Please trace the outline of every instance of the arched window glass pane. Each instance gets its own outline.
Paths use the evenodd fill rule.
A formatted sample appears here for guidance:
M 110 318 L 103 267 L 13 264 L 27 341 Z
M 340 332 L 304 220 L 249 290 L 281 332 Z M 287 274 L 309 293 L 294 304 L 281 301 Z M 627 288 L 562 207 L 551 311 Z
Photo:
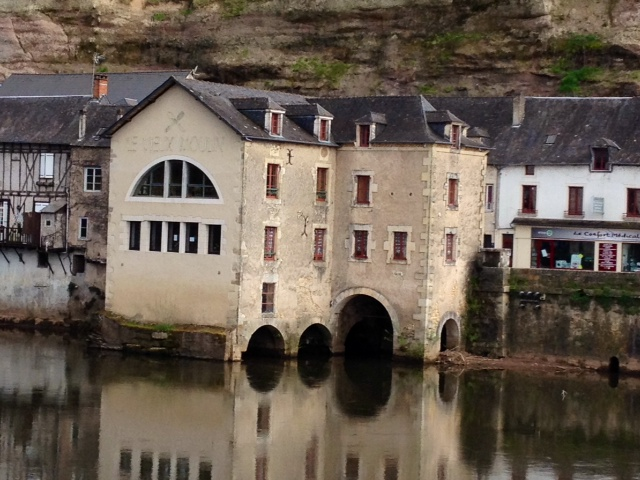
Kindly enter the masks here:
M 216 199 L 219 198 L 214 186 L 211 181 L 203 171 L 193 165 L 188 164 L 188 176 L 187 197 L 206 198 L 212 198 Z
M 162 197 L 164 194 L 164 177 L 165 165 L 163 161 L 149 170 L 142 178 L 138 184 L 134 194 L 136 196 L 147 196 Z
M 182 197 L 183 173 L 183 161 L 177 160 L 170 160 L 169 163 L 170 178 L 169 181 L 169 197 Z

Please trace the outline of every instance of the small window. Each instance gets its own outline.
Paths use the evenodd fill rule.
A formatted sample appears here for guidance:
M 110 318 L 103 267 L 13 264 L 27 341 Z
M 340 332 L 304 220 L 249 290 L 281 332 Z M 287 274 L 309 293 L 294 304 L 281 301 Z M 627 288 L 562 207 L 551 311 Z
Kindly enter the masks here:
M 327 190 L 328 168 L 317 168 L 316 195 L 316 202 L 327 202 Z
M 281 113 L 271 112 L 271 127 L 270 131 L 271 135 L 278 136 L 282 136 L 282 120 L 283 116 Z
M 569 187 L 568 208 L 568 215 L 583 215 L 583 187 Z
M 356 259 L 368 259 L 368 236 L 369 232 L 365 230 L 354 230 L 354 250 L 353 257 Z
M 627 191 L 627 217 L 640 217 L 640 189 L 630 188 Z
M 458 178 L 449 178 L 448 183 L 448 208 L 458 208 Z
M 130 221 L 129 224 L 129 250 L 133 250 L 140 251 L 140 243 L 141 221 Z
M 485 207 L 486 211 L 490 211 L 489 212 L 494 210 L 494 185 L 492 184 L 487 184 L 485 188 Z
M 208 225 L 208 254 L 216 255 L 220 255 L 221 251 L 221 225 Z
M 161 251 L 163 223 L 162 221 L 150 221 L 149 224 L 150 229 L 149 246 L 149 251 Z
M 272 261 L 276 259 L 276 249 L 277 227 L 265 227 L 264 246 L 264 260 Z
M 266 195 L 267 198 L 274 198 L 274 199 L 279 197 L 279 181 L 280 165 L 276 164 L 268 164 L 267 167 Z
M 40 178 L 53 178 L 54 172 L 54 153 L 42 153 L 40 156 Z
M 403 261 L 407 261 L 407 246 L 408 232 L 394 232 L 394 241 L 393 260 Z
M 534 175 L 535 173 L 535 166 L 533 165 L 525 165 L 525 175 Z
M 180 252 L 180 222 L 168 222 L 167 243 L 167 252 Z
M 609 158 L 609 152 L 608 148 L 604 147 L 593 147 L 592 150 L 593 163 L 592 170 L 597 171 L 610 171 Z
M 445 259 L 446 263 L 455 263 L 456 257 L 456 251 L 455 247 L 456 239 L 456 235 L 452 233 L 447 233 L 445 236 Z
M 319 125 L 319 129 L 318 138 L 321 141 L 329 141 L 329 120 L 327 119 L 320 119 Z
M 484 234 L 483 239 L 483 248 L 494 248 L 493 238 L 491 234 Z
M 85 181 L 84 190 L 88 192 L 94 192 L 102 190 L 102 174 L 101 167 L 85 167 Z
M 78 238 L 82 240 L 86 240 L 88 237 L 88 233 L 89 221 L 87 217 L 82 217 L 79 219 L 79 223 Z
M 275 283 L 262 283 L 262 313 L 273 313 L 275 310 L 274 306 L 275 296 Z
M 358 125 L 358 146 L 363 147 L 369 147 L 370 145 L 371 125 Z
M 549 145 L 553 145 L 555 143 L 557 136 L 558 135 L 554 134 L 552 135 L 547 135 L 545 140 L 545 144 Z
M 314 252 L 313 257 L 314 261 L 325 261 L 325 245 L 326 229 L 314 229 Z
M 451 133 L 450 137 L 451 145 L 453 149 L 459 149 L 460 147 L 461 134 L 460 136 L 461 129 L 461 126 L 456 124 L 452 124 L 451 127 Z
M 522 192 L 522 213 L 536 213 L 536 186 L 524 185 Z
M 371 177 L 368 175 L 356 175 L 356 204 L 361 205 L 370 205 L 370 189 Z
M 83 273 L 85 272 L 85 268 L 86 260 L 84 255 L 78 254 L 74 254 L 72 258 L 72 273 L 74 274 Z
M 186 223 L 186 253 L 191 253 L 198 254 L 198 243 L 199 223 Z

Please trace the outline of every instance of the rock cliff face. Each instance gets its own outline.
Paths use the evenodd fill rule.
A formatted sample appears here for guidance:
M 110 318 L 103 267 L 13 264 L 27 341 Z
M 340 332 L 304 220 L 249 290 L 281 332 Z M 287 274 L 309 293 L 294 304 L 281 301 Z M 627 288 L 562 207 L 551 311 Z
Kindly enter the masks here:
M 356 95 L 424 93 L 431 95 L 500 95 L 520 92 L 532 95 L 635 95 L 640 89 L 640 2 L 631 0 L 0 0 L 0 80 L 14 72 L 91 72 L 93 54 L 98 51 L 109 59 L 98 69 L 120 71 L 156 68 L 195 68 L 204 78 L 259 87 L 284 89 L 303 93 Z

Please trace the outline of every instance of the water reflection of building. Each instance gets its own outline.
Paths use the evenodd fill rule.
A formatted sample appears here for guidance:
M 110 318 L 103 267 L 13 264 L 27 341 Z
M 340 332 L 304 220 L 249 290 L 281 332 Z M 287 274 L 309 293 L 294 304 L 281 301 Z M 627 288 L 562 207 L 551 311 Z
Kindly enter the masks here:
M 0 371 L 0 478 L 10 480 L 21 478 L 38 479 L 68 479 L 93 478 L 98 454 L 99 398 L 95 393 L 95 386 L 90 380 L 90 364 L 81 358 L 81 350 L 64 342 L 62 338 L 0 332 L 0 361 L 3 367 Z

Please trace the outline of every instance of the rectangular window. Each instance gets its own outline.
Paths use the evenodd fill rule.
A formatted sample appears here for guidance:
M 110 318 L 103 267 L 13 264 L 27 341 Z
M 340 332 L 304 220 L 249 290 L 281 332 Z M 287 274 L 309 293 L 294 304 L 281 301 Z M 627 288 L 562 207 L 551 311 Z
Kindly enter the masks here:
M 583 187 L 569 187 L 568 210 L 568 215 L 583 215 Z
M 168 197 L 183 197 L 183 172 L 184 162 L 180 160 L 171 160 L 168 162 L 169 166 L 169 184 Z
M 88 231 L 89 221 L 87 217 L 82 217 L 79 219 L 79 223 L 78 238 L 82 240 L 86 240 L 88 237 Z
M 163 221 L 150 221 L 149 224 L 150 229 L 149 248 L 150 251 L 161 251 L 162 231 Z
M 522 192 L 522 213 L 536 213 L 536 186 L 524 185 Z
M 140 243 L 141 221 L 130 221 L 129 224 L 129 250 L 140 250 Z
M 282 114 L 278 113 L 273 113 L 272 111 L 271 116 L 271 135 L 279 136 L 282 132 Z
M 368 246 L 368 231 L 364 230 L 354 230 L 354 258 L 359 259 L 368 259 L 368 254 L 367 250 Z
M 371 133 L 370 125 L 359 125 L 358 129 L 359 133 L 358 138 L 358 146 L 363 147 L 370 147 L 370 131 Z
M 277 164 L 267 164 L 266 198 L 279 198 L 279 176 L 280 166 Z
M 220 255 L 221 251 L 221 225 L 208 225 L 208 254 Z
M 40 178 L 53 178 L 54 166 L 54 153 L 42 153 L 40 156 Z
M 371 177 L 367 175 L 356 175 L 356 204 L 361 205 L 370 205 L 370 187 Z
M 326 229 L 314 229 L 314 252 L 313 257 L 314 261 L 325 261 L 325 243 Z
M 483 248 L 494 248 L 493 239 L 493 238 L 491 234 L 484 234 L 483 239 Z
M 485 194 L 485 207 L 486 211 L 493 211 L 494 207 L 494 185 L 492 184 L 488 184 L 486 185 Z
M 168 222 L 167 242 L 167 252 L 179 252 L 180 246 L 180 222 Z
M 407 260 L 407 246 L 408 232 L 394 232 L 394 241 L 393 260 Z
M 262 283 L 262 313 L 273 313 L 275 304 L 275 283 Z
M 272 261 L 276 259 L 276 249 L 277 227 L 265 227 L 264 246 L 264 260 Z
M 533 165 L 525 165 L 525 175 L 534 175 L 535 173 L 535 166 Z
M 84 191 L 102 191 L 102 174 L 101 167 L 85 167 L 85 180 Z
M 460 147 L 460 125 L 451 124 L 451 134 L 450 138 L 451 144 L 453 149 L 459 149 Z
M 447 233 L 445 237 L 445 259 L 447 263 L 454 263 L 456 258 L 455 243 L 455 239 L 456 235 L 452 233 Z
M 325 119 L 320 119 L 319 132 L 318 140 L 322 141 L 328 141 L 329 139 L 329 120 Z
M 627 217 L 640 217 L 640 189 L 633 189 L 629 188 L 627 191 Z
M 316 201 L 321 202 L 327 202 L 327 190 L 328 168 L 317 168 L 316 194 Z
M 187 240 L 186 245 L 186 253 L 191 253 L 198 254 L 198 243 L 199 223 L 191 223 L 186 223 L 186 236 Z
M 448 181 L 448 208 L 458 208 L 458 179 L 454 178 L 450 178 Z
M 72 258 L 72 272 L 73 274 L 84 273 L 85 271 L 85 256 L 80 254 L 74 254 Z
M 609 152 L 608 148 L 599 148 L 595 147 L 592 148 L 593 162 L 593 166 L 592 170 L 597 171 L 609 171 Z

